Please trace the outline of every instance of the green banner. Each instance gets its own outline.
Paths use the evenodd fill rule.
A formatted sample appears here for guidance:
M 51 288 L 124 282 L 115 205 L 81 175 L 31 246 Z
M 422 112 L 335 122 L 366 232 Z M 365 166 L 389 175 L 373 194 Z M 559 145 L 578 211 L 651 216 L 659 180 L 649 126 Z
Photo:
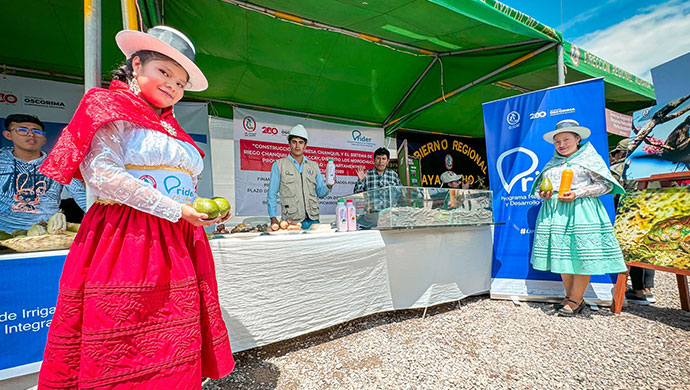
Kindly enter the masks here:
M 558 41 L 562 41 L 561 34 L 554 29 L 541 23 L 528 15 L 505 4 L 495 0 L 476 0 L 487 5 L 517 21 L 531 28 L 540 32 L 548 37 Z
M 627 72 L 617 66 L 613 65 L 591 53 L 578 47 L 570 42 L 563 42 L 565 62 L 566 66 L 593 77 L 604 77 L 605 81 L 623 88 L 653 99 L 654 95 L 653 86 L 649 82 Z

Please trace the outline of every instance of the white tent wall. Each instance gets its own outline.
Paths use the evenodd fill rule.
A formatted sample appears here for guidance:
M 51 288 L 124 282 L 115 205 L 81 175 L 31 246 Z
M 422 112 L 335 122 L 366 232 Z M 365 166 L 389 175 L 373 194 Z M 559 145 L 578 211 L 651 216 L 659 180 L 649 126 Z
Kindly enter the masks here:
M 213 167 L 213 195 L 225 197 L 235 209 L 235 181 L 234 156 L 235 152 L 233 136 L 233 120 L 215 116 L 209 116 L 209 124 L 211 155 L 211 163 Z

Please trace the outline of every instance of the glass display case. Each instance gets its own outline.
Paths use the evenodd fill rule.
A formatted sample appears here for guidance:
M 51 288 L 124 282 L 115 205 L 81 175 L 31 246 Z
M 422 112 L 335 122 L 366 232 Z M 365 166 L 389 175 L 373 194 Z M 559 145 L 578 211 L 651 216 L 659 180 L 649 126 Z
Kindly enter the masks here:
M 483 190 L 468 190 L 445 188 L 437 188 L 390 186 L 341 197 L 338 199 L 352 200 L 356 209 L 358 227 L 365 229 L 402 229 L 406 228 L 474 225 L 493 224 L 492 192 Z

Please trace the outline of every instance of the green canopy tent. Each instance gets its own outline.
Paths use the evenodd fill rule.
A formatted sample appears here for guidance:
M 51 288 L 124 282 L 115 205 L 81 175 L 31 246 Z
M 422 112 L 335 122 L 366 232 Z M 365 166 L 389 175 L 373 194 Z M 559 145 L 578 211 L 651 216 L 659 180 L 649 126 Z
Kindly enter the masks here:
M 254 0 L 250 3 L 237 0 L 138 0 L 142 22 L 147 26 L 163 23 L 182 30 L 196 43 L 197 62 L 209 78 L 210 88 L 204 92 L 187 94 L 185 98 L 211 101 L 213 114 L 232 118 L 232 104 L 283 111 L 335 120 L 351 120 L 385 127 L 388 135 L 401 128 L 483 137 L 481 103 L 555 85 L 558 81 L 558 46 L 563 45 L 563 64 L 568 68 L 567 81 L 603 76 L 606 83 L 607 106 L 618 111 L 630 111 L 653 104 L 653 90 L 649 84 L 564 41 L 556 31 L 499 2 L 491 0 L 302 0 L 298 1 Z M 13 2 L 3 5 L 6 31 L 16 31 L 13 37 L 0 41 L 1 65 L 7 73 L 79 81 L 83 75 L 83 5 L 75 1 L 37 0 L 30 2 Z M 120 2 L 108 1 L 102 5 L 102 67 L 104 80 L 110 80 L 109 74 L 123 59 L 112 38 L 122 25 Z M 28 15 L 36 28 L 25 28 Z

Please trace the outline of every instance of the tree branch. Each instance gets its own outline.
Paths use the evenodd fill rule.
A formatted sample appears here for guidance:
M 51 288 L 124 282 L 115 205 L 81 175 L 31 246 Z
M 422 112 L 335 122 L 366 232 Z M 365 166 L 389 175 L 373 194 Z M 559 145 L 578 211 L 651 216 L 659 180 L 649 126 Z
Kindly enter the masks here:
M 645 126 L 631 141 L 628 147 L 628 155 L 634 151 L 635 151 L 657 124 L 660 124 L 676 118 L 689 110 L 690 110 L 690 106 L 684 108 L 677 113 L 673 114 L 670 113 L 687 100 L 690 99 L 690 95 L 672 101 L 655 113 Z

